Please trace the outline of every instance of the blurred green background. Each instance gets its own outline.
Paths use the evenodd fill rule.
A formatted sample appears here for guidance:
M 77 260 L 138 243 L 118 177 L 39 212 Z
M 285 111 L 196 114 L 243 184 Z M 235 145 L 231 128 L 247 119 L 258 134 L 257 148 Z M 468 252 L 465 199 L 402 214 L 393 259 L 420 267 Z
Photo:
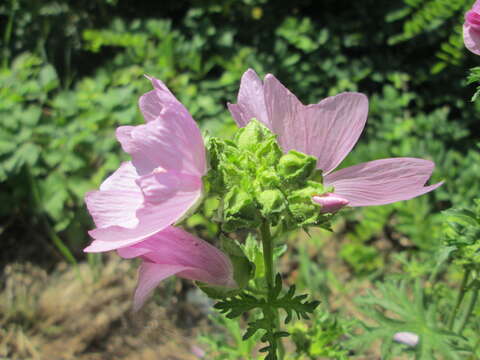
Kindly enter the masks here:
M 51 265 L 53 257 L 62 258 L 61 242 L 77 257 L 82 257 L 81 250 L 89 240 L 85 231 L 93 226 L 82 203 L 85 192 L 95 188 L 124 158 L 114 137 L 114 129 L 120 125 L 142 123 L 141 115 L 136 105 L 138 97 L 151 87 L 142 74 L 148 74 L 164 80 L 204 129 L 227 136 L 234 127 L 225 105 L 227 101 L 235 102 L 241 74 L 250 66 L 260 74 L 273 73 L 306 104 L 343 91 L 361 91 L 370 97 L 370 118 L 362 138 L 344 165 L 390 156 L 422 157 L 434 160 L 437 165 L 432 181 L 445 179 L 447 183 L 434 193 L 409 202 L 364 211 L 367 220 L 372 213 L 376 223 L 353 226 L 355 235 L 363 239 L 378 231 L 396 214 L 395 226 L 421 247 L 429 246 L 435 226 L 435 212 L 453 205 L 467 204 L 479 192 L 480 154 L 476 104 L 469 101 L 474 89 L 466 86 L 467 69 L 479 61 L 464 49 L 461 34 L 462 17 L 471 0 L 365 0 L 358 2 L 339 0 L 308 1 L 227 0 L 223 1 L 151 1 L 85 0 L 77 1 L 7 0 L 0 5 L 1 42 L 0 99 L 0 208 L 1 264 L 21 258 Z
M 216 135 L 229 136 L 235 126 L 226 108 L 226 101 L 235 102 L 241 75 L 249 66 L 262 75 L 273 73 L 306 104 L 343 91 L 361 91 L 370 98 L 370 111 L 367 126 L 359 142 L 342 166 L 392 156 L 420 157 L 433 160 L 437 166 L 431 182 L 445 180 L 445 184 L 434 192 L 413 200 L 349 213 L 343 228 L 348 241 L 341 246 L 339 255 L 356 274 L 370 274 L 388 262 L 371 243 L 376 239 L 388 238 L 398 250 L 405 246 L 401 239 L 407 238 L 409 248 L 427 253 L 436 247 L 441 225 L 440 211 L 453 206 L 468 206 L 480 190 L 480 140 L 478 120 L 479 105 L 470 101 L 475 88 L 466 84 L 467 70 L 480 62 L 464 48 L 461 33 L 463 15 L 473 1 L 465 0 L 288 0 L 161 1 L 81 0 L 4 0 L 0 6 L 0 213 L 1 269 L 8 263 L 29 261 L 51 270 L 61 259 L 73 263 L 84 258 L 82 251 L 89 241 L 87 230 L 94 227 L 82 201 L 85 192 L 94 189 L 126 158 L 115 139 L 114 130 L 119 125 L 140 124 L 143 120 L 137 106 L 138 97 L 151 87 L 144 74 L 162 79 L 185 105 L 202 128 Z

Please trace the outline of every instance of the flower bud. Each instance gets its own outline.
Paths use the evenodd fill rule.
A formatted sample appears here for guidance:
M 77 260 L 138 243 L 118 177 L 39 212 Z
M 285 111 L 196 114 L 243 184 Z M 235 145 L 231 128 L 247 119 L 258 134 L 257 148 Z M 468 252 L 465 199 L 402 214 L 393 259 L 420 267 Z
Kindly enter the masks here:
M 293 221 L 299 226 L 315 225 L 320 221 L 321 215 L 318 205 L 312 201 L 312 197 L 317 194 L 321 194 L 325 191 L 323 185 L 317 182 L 307 181 L 306 186 L 298 190 L 292 191 L 287 198 L 289 210 L 289 213 L 293 215 Z
M 251 120 L 245 127 L 240 129 L 236 135 L 235 141 L 239 149 L 243 149 L 247 150 L 254 149 L 257 145 L 262 143 L 266 135 L 264 129 L 266 129 L 264 125 L 260 124 L 256 119 Z
M 257 228 L 260 224 L 260 217 L 253 197 L 246 191 L 236 186 L 229 190 L 225 197 L 224 204 L 224 222 L 223 227 L 225 231 L 230 232 L 245 228 Z
M 329 193 L 318 196 L 313 196 L 312 200 L 316 203 L 322 205 L 321 213 L 332 213 L 336 212 L 345 206 L 349 204 L 349 201 L 333 193 Z
M 277 224 L 278 218 L 281 213 L 285 208 L 285 200 L 283 194 L 278 190 L 275 189 L 271 190 L 266 190 L 257 195 L 257 200 L 261 208 L 260 211 L 263 217 L 271 220 L 273 224 Z
M 317 160 L 313 157 L 299 152 L 291 149 L 288 153 L 281 157 L 278 165 L 278 169 L 279 175 L 289 183 L 295 183 L 304 182 L 312 175 L 315 170 Z
M 417 334 L 410 332 L 398 332 L 394 334 L 393 339 L 393 340 L 397 342 L 411 347 L 415 347 L 418 343 L 419 341 L 419 337 Z

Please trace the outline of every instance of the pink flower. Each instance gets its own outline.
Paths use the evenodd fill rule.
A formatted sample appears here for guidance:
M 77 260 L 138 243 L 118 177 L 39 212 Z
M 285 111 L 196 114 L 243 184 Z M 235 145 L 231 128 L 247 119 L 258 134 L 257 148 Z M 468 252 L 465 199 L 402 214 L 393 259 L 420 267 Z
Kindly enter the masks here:
M 415 158 L 392 158 L 372 161 L 349 167 L 333 172 L 355 145 L 366 123 L 368 112 L 368 101 L 365 95 L 352 92 L 343 93 L 324 99 L 319 104 L 304 105 L 272 75 L 268 74 L 262 82 L 253 70 L 249 69 L 243 74 L 236 104 L 228 104 L 229 109 L 239 126 L 243 127 L 253 118 L 259 120 L 277 135 L 278 141 L 285 153 L 292 149 L 317 157 L 317 168 L 322 170 L 325 185 L 334 187 L 334 194 L 312 197 L 314 201 L 324 206 L 323 212 L 337 211 L 341 207 L 347 204 L 355 207 L 359 206 L 380 205 L 413 198 L 433 190 L 443 183 L 425 186 L 434 168 L 434 162 Z
M 138 310 L 145 302 L 153 290 L 162 280 L 173 275 L 206 283 L 213 285 L 227 287 L 237 287 L 233 277 L 233 267 L 228 257 L 222 252 L 205 241 L 198 238 L 179 228 L 170 226 L 141 242 L 128 247 L 117 249 L 118 254 L 124 258 L 140 257 L 143 261 L 139 269 L 138 282 L 134 297 L 134 311 Z
M 471 10 L 468 11 L 465 15 L 465 21 L 463 27 L 463 33 L 464 43 L 467 48 L 476 55 L 480 55 L 480 0 L 477 0 L 474 4 Z
M 88 209 L 97 227 L 89 232 L 94 240 L 84 251 L 89 252 L 101 252 L 133 245 L 166 228 L 180 219 L 202 198 L 202 177 L 207 171 L 206 166 L 205 149 L 199 128 L 186 109 L 160 80 L 150 78 L 154 89 L 140 97 L 139 105 L 147 124 L 136 126 L 122 126 L 117 129 L 116 135 L 124 151 L 132 156 L 132 161 L 123 163 L 115 172 L 102 183 L 99 190 L 88 193 L 85 198 Z

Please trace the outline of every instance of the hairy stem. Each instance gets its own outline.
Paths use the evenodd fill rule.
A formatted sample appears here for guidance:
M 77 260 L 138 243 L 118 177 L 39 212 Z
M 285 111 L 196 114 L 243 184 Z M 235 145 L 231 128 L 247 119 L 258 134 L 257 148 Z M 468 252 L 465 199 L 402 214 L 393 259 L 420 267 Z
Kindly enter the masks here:
M 263 255 L 265 267 L 265 276 L 267 283 L 269 296 L 273 288 L 274 281 L 273 262 L 273 241 L 270 232 L 269 224 L 265 220 L 261 226 L 261 235 L 263 250 Z
M 458 311 L 463 300 L 466 292 L 466 285 L 467 285 L 470 274 L 470 270 L 465 270 L 460 288 L 459 289 L 457 296 L 456 304 L 455 304 L 453 312 L 451 314 L 448 324 L 448 330 L 452 330 L 454 325 L 455 319 L 457 315 Z
M 265 276 L 268 288 L 268 300 L 270 301 L 272 297 L 272 293 L 274 285 L 274 278 L 273 251 L 273 239 L 271 235 L 269 223 L 264 219 L 260 228 L 263 250 L 263 255 L 265 267 Z M 278 359 L 283 360 L 285 355 L 285 351 L 281 339 L 277 339 Z M 278 312 L 277 310 L 274 310 L 275 320 L 275 331 L 280 331 L 280 324 Z

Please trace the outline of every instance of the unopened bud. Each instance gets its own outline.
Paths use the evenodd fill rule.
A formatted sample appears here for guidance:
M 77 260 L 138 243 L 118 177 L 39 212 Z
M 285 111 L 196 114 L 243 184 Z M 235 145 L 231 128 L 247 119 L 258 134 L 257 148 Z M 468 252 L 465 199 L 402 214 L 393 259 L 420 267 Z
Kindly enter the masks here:
M 314 157 L 299 152 L 291 149 L 288 153 L 281 157 L 278 165 L 278 169 L 279 175 L 289 183 L 301 182 L 305 181 L 312 175 L 315 170 L 316 165 L 317 161 Z
M 226 195 L 224 201 L 224 205 L 225 209 L 224 214 L 224 222 L 223 227 L 225 231 L 229 232 L 244 228 L 256 228 L 260 223 L 260 217 L 254 200 L 249 193 L 237 187 L 233 187 Z
M 261 208 L 261 212 L 263 216 L 270 219 L 273 215 L 274 218 L 279 215 L 285 208 L 285 201 L 284 197 L 280 191 L 275 189 L 270 190 L 266 190 L 257 195 L 257 200 Z
M 265 126 L 263 125 L 255 119 L 253 119 L 244 127 L 239 130 L 236 136 L 236 143 L 239 149 L 250 149 L 254 148 L 260 144 L 261 144 L 265 137 L 265 131 L 264 133 Z
M 393 340 L 397 342 L 411 347 L 415 347 L 418 343 L 419 341 L 419 337 L 417 334 L 410 332 L 399 332 L 394 334 L 393 339 Z
M 332 213 L 336 212 L 345 206 L 349 204 L 348 200 L 337 195 L 333 193 L 329 193 L 318 196 L 313 196 L 312 200 L 316 203 L 322 206 L 320 213 Z

